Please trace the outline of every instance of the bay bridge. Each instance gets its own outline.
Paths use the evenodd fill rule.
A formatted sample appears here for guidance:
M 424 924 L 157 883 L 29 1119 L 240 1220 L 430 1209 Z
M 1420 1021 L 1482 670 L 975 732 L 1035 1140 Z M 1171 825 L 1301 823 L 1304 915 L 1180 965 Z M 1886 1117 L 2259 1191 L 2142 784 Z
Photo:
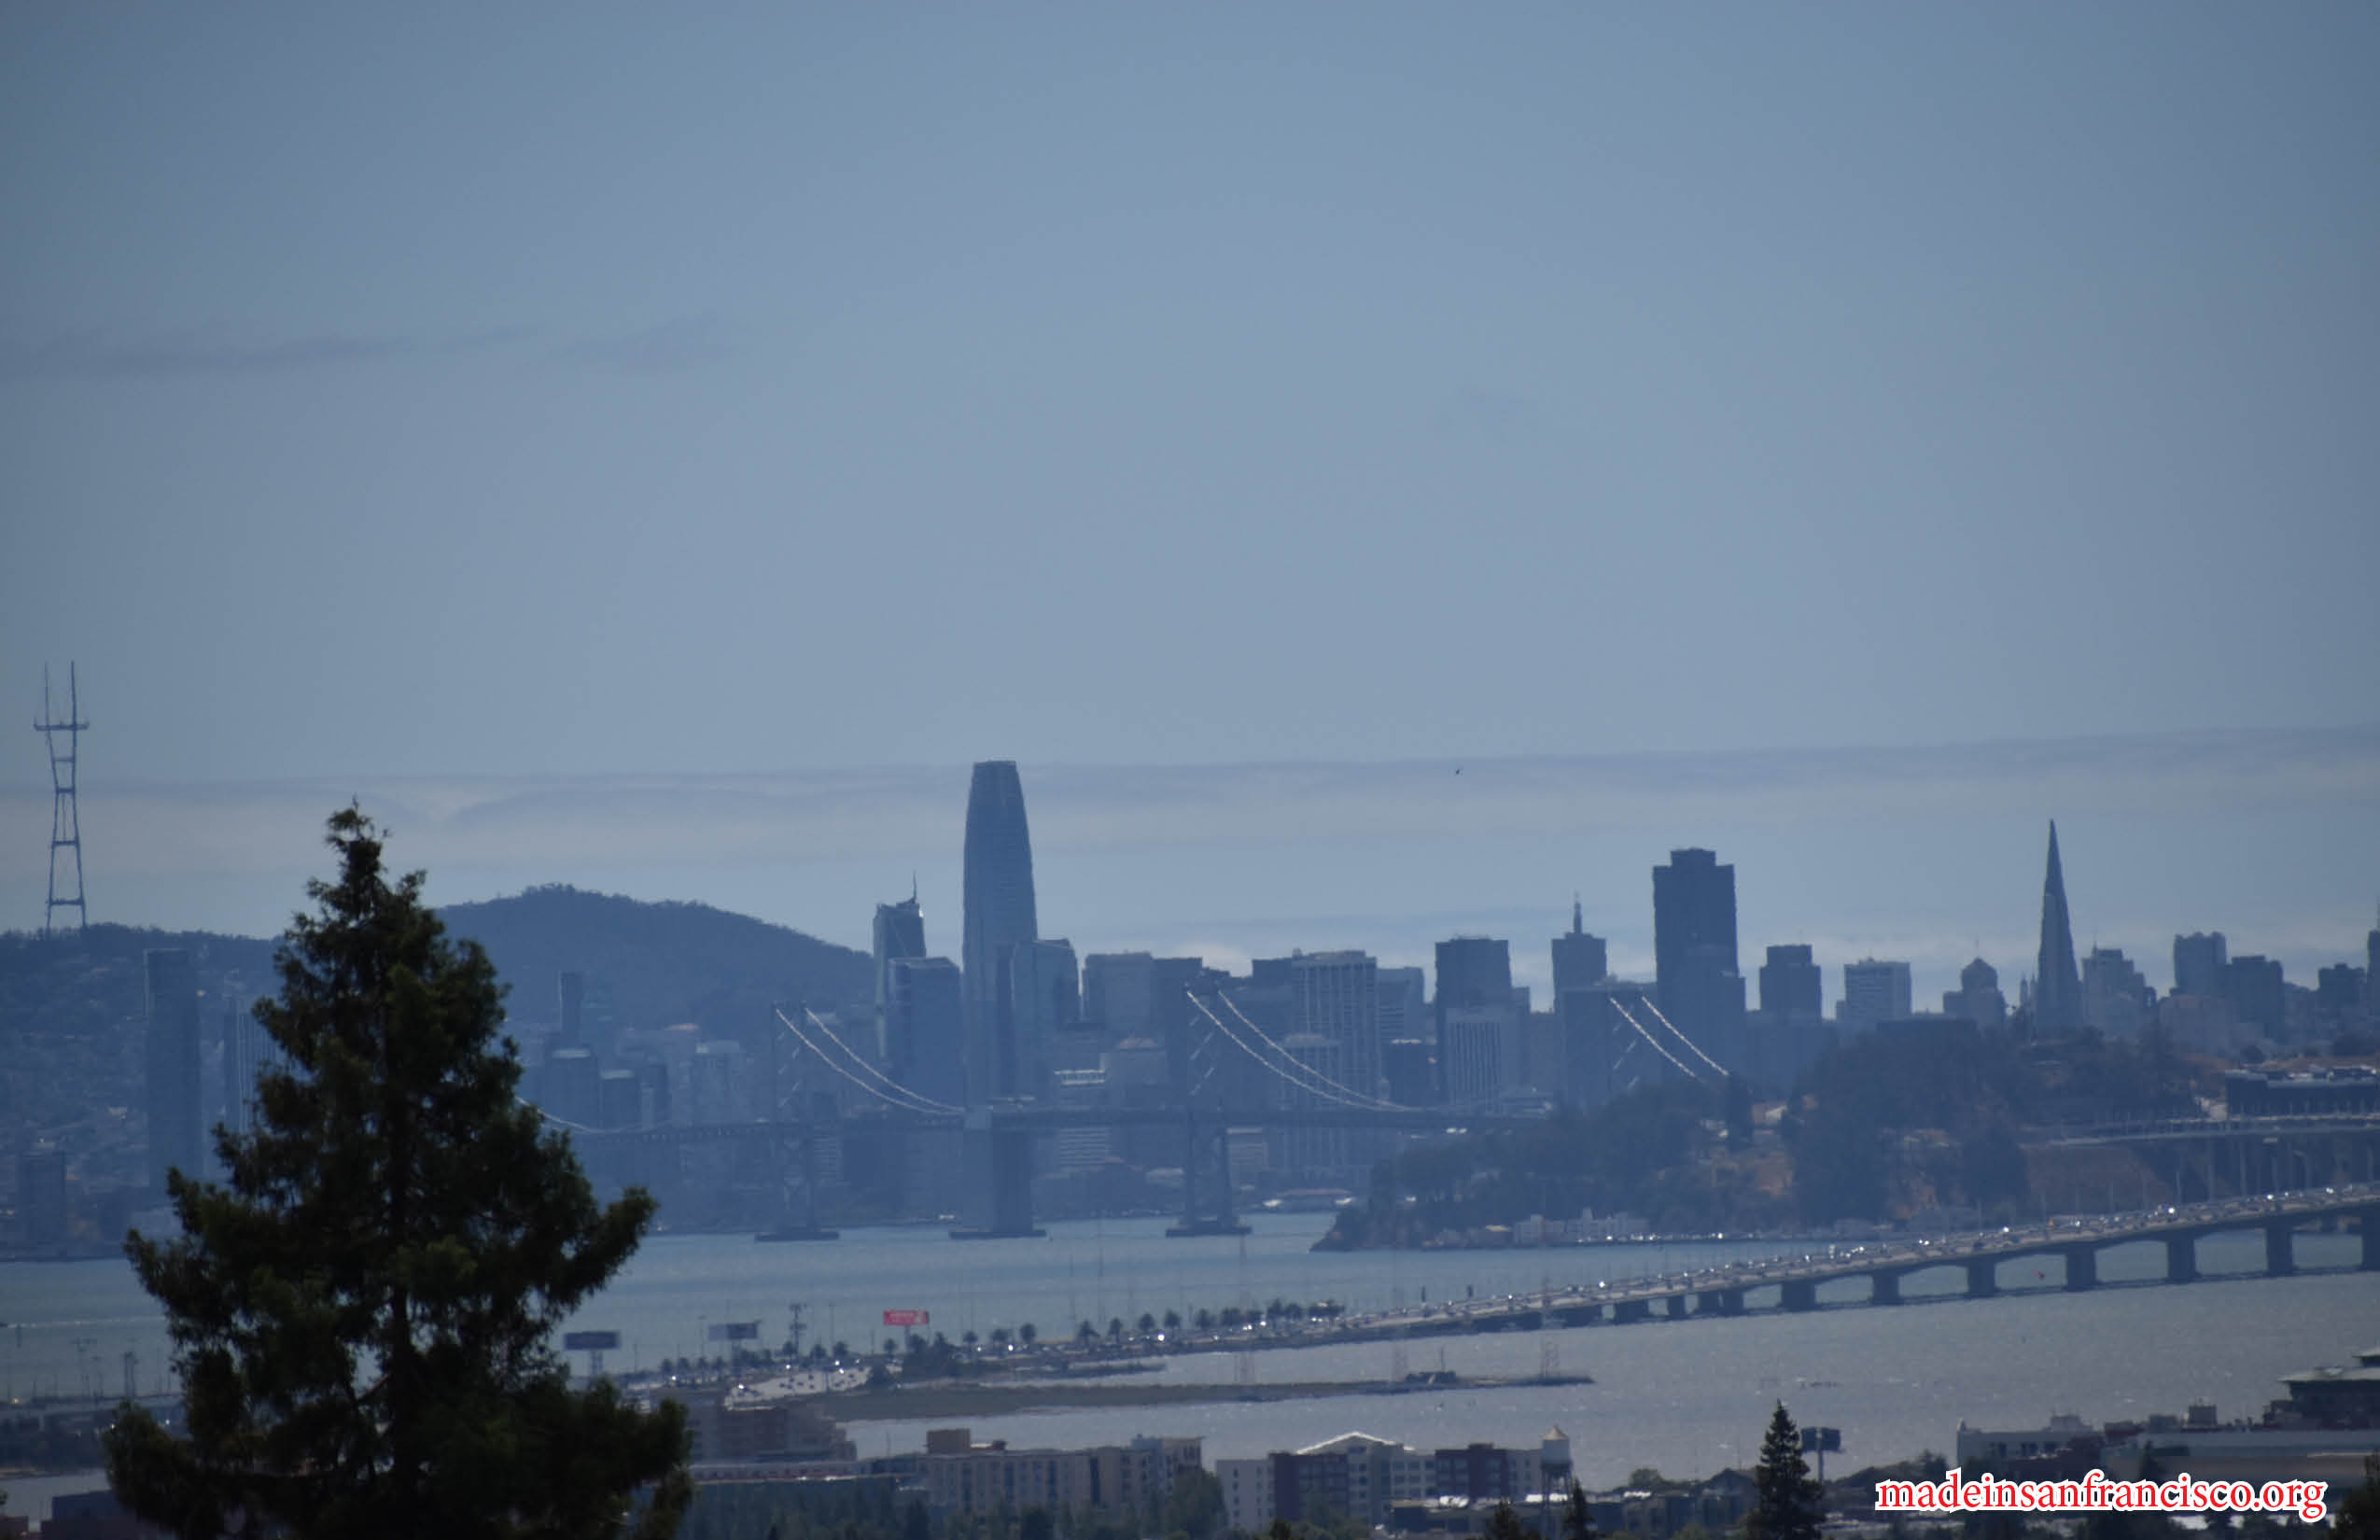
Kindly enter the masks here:
M 963 1185 L 958 1239 L 1038 1236 L 1031 1206 L 1034 1141 L 1067 1129 L 1178 1129 L 1183 1188 L 1178 1238 L 1247 1233 L 1235 1210 L 1227 1136 L 1235 1127 L 1412 1134 L 1523 1129 L 1550 1116 L 1549 1105 L 1409 1106 L 1350 1086 L 1264 1031 L 1224 992 L 1186 992 L 1192 1029 L 1171 1061 L 1159 1105 L 1067 1105 L 1042 1099 L 989 1099 L 965 1106 L 928 1096 L 894 1079 L 803 1005 L 775 1008 L 767 1115 L 749 1121 L 598 1129 L 547 1115 L 595 1159 L 643 1146 L 731 1144 L 766 1151 L 782 1218 L 773 1239 L 833 1239 L 819 1211 L 819 1150 L 823 1141 L 866 1132 L 955 1133 Z M 2312 1117 L 2190 1118 L 2032 1132 L 2035 1145 L 2126 1145 L 2166 1182 L 2175 1199 L 2288 1192 L 2380 1181 L 2380 1114 Z M 1634 1059 L 1675 1077 L 1717 1085 L 1726 1071 L 1642 995 L 1610 1001 L 1619 1032 L 1616 1070 Z M 2097 1242 L 2073 1234 L 2037 1242 L 2065 1259 L 2068 1279 L 2088 1287 Z M 1806 1291 L 1839 1274 L 1822 1269 L 1805 1276 L 1766 1278 L 1785 1309 L 1802 1308 Z M 1851 1268 L 1888 1295 L 1911 1268 L 1869 1260 Z M 1607 1301 L 1615 1309 L 1677 1309 L 1695 1290 Z M 2017 1243 L 2006 1234 L 1983 1238 L 1976 1265 Z M 2380 1225 L 2352 1201 L 2340 1210 L 2364 1214 L 2367 1267 Z M 1741 1290 L 1729 1284 L 1715 1292 L 1721 1308 Z M 2166 1213 L 2166 1227 L 2194 1224 Z M 823 1081 L 841 1094 L 819 1095 Z

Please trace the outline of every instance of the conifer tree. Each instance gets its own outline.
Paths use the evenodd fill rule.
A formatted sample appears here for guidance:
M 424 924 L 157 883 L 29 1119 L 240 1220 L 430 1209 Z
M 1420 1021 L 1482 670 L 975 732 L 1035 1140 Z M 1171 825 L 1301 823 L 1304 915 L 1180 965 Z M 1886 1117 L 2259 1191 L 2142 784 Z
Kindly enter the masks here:
M 1747 1521 L 1751 1540 L 1817 1540 L 1824 1517 L 1824 1486 L 1813 1477 L 1801 1452 L 1799 1430 L 1779 1401 L 1763 1441 L 1759 1462 L 1755 1476 L 1758 1500 Z
M 1581 1484 L 1574 1478 L 1570 1483 L 1562 1526 L 1562 1540 L 1596 1540 L 1597 1533 L 1592 1510 Z
M 476 943 L 452 943 L 421 898 L 421 873 L 389 883 L 375 826 L 353 806 L 329 820 L 339 879 L 308 885 L 316 912 L 297 917 L 276 959 L 282 991 L 256 1010 L 288 1067 L 260 1075 L 255 1129 L 217 1135 L 225 1184 L 174 1172 L 168 1184 L 183 1235 L 166 1241 L 131 1234 L 126 1246 L 145 1287 L 164 1305 L 185 1396 L 189 1436 L 175 1438 L 137 1406 L 125 1405 L 105 1439 L 110 1485 L 133 1511 L 186 1537 L 270 1533 L 349 1540 L 434 1535 L 498 1540 L 621 1534 L 630 1526 L 632 1492 L 653 1489 L 634 1527 L 640 1536 L 671 1534 L 690 1495 L 683 1408 L 637 1409 L 608 1381 L 576 1392 L 547 1339 L 561 1318 L 606 1283 L 636 1248 L 655 1205 L 640 1189 L 601 1209 L 566 1142 L 515 1097 L 519 1062 L 497 1037 L 502 987 Z

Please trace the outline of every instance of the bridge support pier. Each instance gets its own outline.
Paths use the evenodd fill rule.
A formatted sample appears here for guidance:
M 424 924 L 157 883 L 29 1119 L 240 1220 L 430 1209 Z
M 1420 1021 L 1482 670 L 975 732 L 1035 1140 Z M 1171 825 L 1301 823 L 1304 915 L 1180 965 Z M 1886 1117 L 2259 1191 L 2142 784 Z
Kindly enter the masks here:
M 1810 1281 L 1788 1281 L 1780 1285 L 1780 1305 L 1784 1309 L 1796 1311 L 1814 1309 L 1818 1304 L 1815 1297 L 1816 1283 Z
M 2358 1216 L 2361 1236 L 2361 1256 L 2359 1266 L 2362 1270 L 2380 1271 L 2380 1208 L 2368 1208 L 2359 1211 Z
M 2096 1263 L 2096 1249 L 2090 1246 L 2072 1246 L 2065 1249 L 2065 1279 L 2064 1288 L 2069 1292 L 2080 1292 L 2095 1288 L 2099 1282 Z
M 1705 1290 L 1697 1296 L 1696 1314 L 1740 1315 L 1743 1309 L 1743 1295 L 1741 1289 Z
M 1249 1234 L 1250 1226 L 1237 1219 L 1233 1204 L 1233 1184 L 1229 1167 L 1228 1128 L 1219 1113 L 1210 1124 L 1200 1124 L 1194 1105 L 1186 1104 L 1183 1223 L 1167 1230 L 1169 1239 Z
M 1898 1272 L 1880 1271 L 1870 1275 L 1871 1290 L 1870 1303 L 1876 1305 L 1897 1305 L 1903 1302 L 1900 1287 L 1901 1276 Z
M 2266 1262 L 2268 1276 L 2283 1276 L 2295 1273 L 2293 1244 L 2295 1226 L 2291 1222 L 2279 1222 L 2264 1225 Z
M 1651 1302 L 1644 1299 L 1631 1299 L 1616 1302 L 1613 1307 L 1613 1320 L 1616 1324 L 1649 1320 L 1651 1313 Z
M 1996 1259 L 1983 1259 L 1967 1262 L 1965 1266 L 1967 1280 L 1967 1296 L 1970 1298 L 1991 1297 L 1999 1292 L 1996 1279 L 1997 1264 Z
M 1580 1327 L 1599 1323 L 1603 1318 L 1603 1306 L 1595 1304 L 1562 1306 L 1556 1312 L 1560 1323 L 1565 1327 Z
M 2165 1244 L 2167 1258 L 2166 1278 L 2168 1282 L 2178 1283 L 2192 1281 L 2198 1277 L 2195 1248 L 2198 1238 L 2192 1234 L 2166 1238 Z
M 987 1118 L 978 1126 L 970 1126 L 962 1131 L 964 1224 L 949 1232 L 954 1239 L 977 1239 L 1038 1237 L 1045 1233 L 1033 1225 L 1031 1209 L 1031 1160 L 1033 1137 L 1029 1132 L 991 1128 Z
M 1687 1297 L 1683 1295 L 1673 1295 L 1666 1297 L 1663 1302 L 1664 1312 L 1671 1319 L 1684 1319 L 1687 1313 Z

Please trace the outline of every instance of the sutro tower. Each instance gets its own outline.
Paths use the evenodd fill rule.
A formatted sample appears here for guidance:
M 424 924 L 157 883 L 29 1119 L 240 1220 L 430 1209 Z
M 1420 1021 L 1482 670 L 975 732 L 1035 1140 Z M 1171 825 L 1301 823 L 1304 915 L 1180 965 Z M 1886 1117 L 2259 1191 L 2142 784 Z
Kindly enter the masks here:
M 77 910 L 78 933 L 87 924 L 77 791 L 77 763 L 79 734 L 91 725 L 79 718 L 77 683 L 74 665 L 70 662 L 68 711 L 65 721 L 57 721 L 52 706 L 48 668 L 44 671 L 44 717 L 34 725 L 44 736 L 49 750 L 53 782 L 53 822 L 44 927 L 45 937 L 55 934 L 55 912 L 67 906 Z M 73 866 L 72 897 L 60 895 L 60 851 L 71 851 Z M 66 737 L 63 754 L 58 740 L 60 733 Z

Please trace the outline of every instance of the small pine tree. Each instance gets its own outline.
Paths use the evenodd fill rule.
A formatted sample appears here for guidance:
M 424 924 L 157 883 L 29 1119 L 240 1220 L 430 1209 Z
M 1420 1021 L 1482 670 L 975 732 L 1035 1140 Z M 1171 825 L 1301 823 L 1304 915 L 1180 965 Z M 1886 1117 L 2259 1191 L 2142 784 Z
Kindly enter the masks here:
M 1581 1484 L 1574 1478 L 1570 1483 L 1562 1524 L 1562 1540 L 1596 1540 L 1597 1532 L 1591 1507 Z
M 1530 1533 L 1509 1502 L 1499 1502 L 1491 1513 L 1485 1529 L 1485 1540 L 1533 1540 Z
M 567 1144 L 514 1097 L 520 1065 L 497 1039 L 502 987 L 477 945 L 453 945 L 421 897 L 421 874 L 388 882 L 374 826 L 352 806 L 329 819 L 340 880 L 309 885 L 318 912 L 297 918 L 277 957 L 282 990 L 256 1012 L 291 1067 L 259 1077 L 258 1126 L 245 1135 L 217 1130 L 224 1186 L 172 1172 L 168 1185 L 183 1234 L 164 1242 L 132 1234 L 125 1246 L 145 1288 L 163 1304 L 184 1392 L 189 1435 L 177 1437 L 129 1403 L 105 1437 L 110 1486 L 133 1513 L 187 1537 L 263 1533 L 356 1540 L 433 1534 L 487 1540 L 618 1534 L 637 1487 L 657 1484 L 638 1533 L 670 1534 L 691 1494 L 683 1408 L 641 1412 L 608 1381 L 576 1391 L 548 1340 L 557 1322 L 606 1282 L 635 1250 L 654 1205 L 641 1190 L 600 1209 Z
M 1800 1449 L 1799 1431 L 1779 1401 L 1763 1441 L 1759 1462 L 1755 1476 L 1758 1501 L 1746 1520 L 1751 1540 L 1818 1540 L 1824 1511 L 1824 1487 L 1812 1477 Z

